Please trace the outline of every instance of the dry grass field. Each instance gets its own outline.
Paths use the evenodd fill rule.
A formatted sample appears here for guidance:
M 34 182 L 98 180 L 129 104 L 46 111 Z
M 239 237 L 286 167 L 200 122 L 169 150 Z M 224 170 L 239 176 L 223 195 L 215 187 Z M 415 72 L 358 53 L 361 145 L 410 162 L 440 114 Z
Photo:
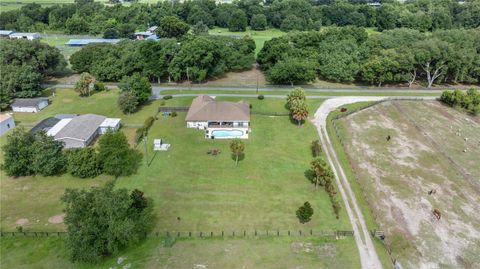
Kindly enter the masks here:
M 339 120 L 338 125 L 350 163 L 378 225 L 386 232 L 386 242 L 392 247 L 393 255 L 405 268 L 480 268 L 480 218 L 478 214 L 480 208 L 480 117 L 474 117 L 445 106 L 435 101 L 426 102 L 414 101 L 396 101 L 382 103 Z M 441 214 L 441 219 L 437 219 L 433 213 L 437 209 Z

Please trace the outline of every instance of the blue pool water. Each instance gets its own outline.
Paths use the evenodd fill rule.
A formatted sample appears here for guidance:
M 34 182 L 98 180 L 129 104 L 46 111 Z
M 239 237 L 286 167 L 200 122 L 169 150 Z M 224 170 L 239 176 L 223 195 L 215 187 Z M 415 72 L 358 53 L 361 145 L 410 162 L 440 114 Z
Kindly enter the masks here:
M 243 132 L 239 130 L 214 130 L 213 132 L 212 130 L 211 136 L 217 137 L 220 138 L 235 137 L 239 137 L 243 135 Z

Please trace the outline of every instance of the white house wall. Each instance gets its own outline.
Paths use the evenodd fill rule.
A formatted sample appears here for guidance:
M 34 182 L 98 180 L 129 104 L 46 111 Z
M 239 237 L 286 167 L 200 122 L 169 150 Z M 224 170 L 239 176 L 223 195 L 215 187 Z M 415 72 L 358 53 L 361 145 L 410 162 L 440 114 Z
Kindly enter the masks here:
M 12 109 L 15 112 L 21 112 L 34 113 L 38 112 L 38 109 L 35 107 L 17 107 L 13 106 Z
M 204 129 L 207 127 L 208 127 L 208 122 L 200 122 L 194 121 L 191 121 L 187 122 L 187 128 L 191 128 Z

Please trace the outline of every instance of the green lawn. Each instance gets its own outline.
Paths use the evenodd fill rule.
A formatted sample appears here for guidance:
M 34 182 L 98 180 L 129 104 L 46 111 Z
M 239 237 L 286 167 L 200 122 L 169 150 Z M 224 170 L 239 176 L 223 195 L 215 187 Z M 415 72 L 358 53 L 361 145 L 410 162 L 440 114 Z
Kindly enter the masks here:
M 116 256 L 95 265 L 83 264 L 73 264 L 68 261 L 68 254 L 64 247 L 64 241 L 60 238 L 2 238 L 0 264 L 1 268 L 46 268 L 93 268 L 121 268 L 130 264 L 130 269 L 141 268 L 201 268 L 201 264 L 211 269 L 218 268 L 270 268 L 274 269 L 287 268 L 359 268 L 359 255 L 351 255 L 357 251 L 353 238 L 339 240 L 321 239 L 310 237 L 251 238 L 243 239 L 236 238 L 216 239 L 185 239 L 179 240 L 171 247 L 164 247 L 162 238 L 150 238 L 138 245 L 133 246 Z M 117 260 L 122 256 L 125 260 L 119 265 Z
M 304 175 L 311 159 L 309 143 L 317 137 L 314 127 L 309 121 L 300 129 L 286 117 L 252 116 L 252 135 L 246 142 L 245 158 L 236 168 L 229 152 L 228 141 L 214 140 L 204 140 L 202 131 L 185 128 L 184 113 L 175 118 L 158 117 L 149 134 L 149 147 L 148 158 L 151 166 L 142 165 L 137 175 L 119 180 L 118 187 L 140 188 L 155 200 L 155 209 L 159 217 L 156 230 L 206 231 L 257 229 L 350 229 L 348 220 L 343 210 L 339 221 L 334 218 L 328 197 L 323 190 L 315 191 Z M 14 179 L 2 176 L 1 182 L 2 198 L 1 222 L 3 230 L 12 230 L 17 226 L 16 221 L 23 218 L 30 220 L 25 229 L 51 231 L 63 229 L 62 225 L 48 223 L 48 218 L 62 212 L 62 206 L 59 199 L 67 187 L 87 187 L 105 182 L 110 177 L 102 176 L 96 179 L 76 179 L 66 174 L 58 177 L 29 177 Z M 127 126 L 123 129 L 131 138 L 135 131 L 128 124 L 141 124 L 147 117 L 155 114 L 160 103 L 165 102 L 167 106 L 188 105 L 193 98 L 174 98 L 168 101 L 156 100 L 133 115 L 124 116 L 116 106 L 118 91 L 114 90 L 96 94 L 87 98 L 81 98 L 71 90 L 58 90 L 51 105 L 37 114 L 15 113 L 14 117 L 21 124 L 28 126 L 41 119 L 60 113 L 95 113 L 112 117 L 120 117 Z M 254 111 L 286 112 L 283 100 L 261 100 L 250 98 Z M 301 226 L 295 216 L 295 210 L 306 201 L 312 203 L 315 213 L 311 222 Z M 173 145 L 168 152 L 150 152 L 153 138 L 160 138 Z M 218 148 L 223 152 L 214 158 L 205 153 L 212 148 Z M 321 101 L 311 99 L 308 103 L 312 114 Z M 237 98 L 221 98 L 227 100 L 240 100 Z
M 147 158 L 149 166 L 144 162 L 136 175 L 118 179 L 118 187 L 138 188 L 154 199 L 155 211 L 158 217 L 155 231 L 200 231 L 204 232 L 270 230 L 351 230 L 348 219 L 343 209 L 339 220 L 335 219 L 328 196 L 323 190 L 315 191 L 304 175 L 311 159 L 309 145 L 317 136 L 314 126 L 309 122 L 299 128 L 284 116 L 274 117 L 253 115 L 251 122 L 252 133 L 246 143 L 245 157 L 236 168 L 229 151 L 228 141 L 204 140 L 202 131 L 185 128 L 184 112 L 173 118 L 160 116 L 149 132 Z M 125 250 L 121 255 L 126 257 L 133 268 L 190 268 L 197 264 L 208 264 L 208 268 L 281 268 L 355 268 L 359 266 L 359 259 L 353 239 L 331 240 L 308 237 L 250 238 L 244 239 L 182 239 L 171 248 L 164 248 L 160 238 L 152 238 L 138 246 Z M 10 178 L 1 173 L 0 185 L 1 197 L 1 230 L 15 230 L 19 219 L 28 219 L 28 223 L 23 226 L 26 231 L 57 231 L 66 228 L 61 224 L 49 223 L 48 218 L 61 213 L 63 207 L 59 200 L 66 188 L 87 188 L 103 184 L 112 177 L 102 175 L 94 179 L 84 179 L 74 178 L 66 174 L 56 177 L 36 177 Z M 15 113 L 14 118 L 21 124 L 28 126 L 41 119 L 60 113 L 95 113 L 113 117 L 120 117 L 127 126 L 121 129 L 131 138 L 135 130 L 130 124 L 141 124 L 145 118 L 154 114 L 161 103 L 167 106 L 189 105 L 193 98 L 174 98 L 170 100 L 156 100 L 133 115 L 123 116 L 116 106 L 118 91 L 114 90 L 95 94 L 87 98 L 81 98 L 71 90 L 57 90 L 50 106 L 36 114 Z M 0 263 L 2 268 L 97 268 L 81 264 L 72 265 L 68 262 L 62 239 L 56 238 L 1 238 L 2 255 Z M 254 111 L 273 112 L 286 112 L 283 99 L 260 100 L 249 98 Z M 296 218 L 295 209 L 308 200 L 313 205 L 314 213 L 311 223 L 301 225 Z M 168 152 L 152 152 L 151 146 L 153 138 L 160 138 L 173 145 Z M 304 243 L 314 244 L 313 253 L 306 250 L 297 250 L 295 246 Z M 320 104 L 321 100 L 308 100 L 309 109 L 312 114 Z M 116 256 L 100 264 L 98 268 L 107 268 L 115 265 Z M 206 154 L 207 149 L 218 148 L 223 152 L 216 158 Z M 224 100 L 238 101 L 238 98 L 218 98 Z M 0 145 L 5 144 L 5 135 L 0 138 Z
M 277 37 L 287 34 L 279 29 L 273 29 L 273 28 L 262 31 L 256 31 L 249 28 L 244 32 L 232 32 L 225 28 L 216 27 L 208 31 L 212 35 L 236 36 L 242 36 L 248 35 L 254 39 L 256 46 L 255 55 L 262 49 L 265 42 L 275 37 Z

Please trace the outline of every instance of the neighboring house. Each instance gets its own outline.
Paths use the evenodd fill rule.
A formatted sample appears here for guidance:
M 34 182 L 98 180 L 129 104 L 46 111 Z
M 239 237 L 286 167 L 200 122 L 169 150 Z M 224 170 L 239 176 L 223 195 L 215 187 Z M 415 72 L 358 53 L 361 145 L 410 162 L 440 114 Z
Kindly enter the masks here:
M 68 42 L 64 43 L 68 46 L 85 46 L 90 44 L 101 43 L 108 43 L 115 44 L 121 41 L 121 39 L 107 39 L 99 38 L 97 39 L 70 39 Z
M 10 114 L 4 113 L 0 113 L 0 135 L 2 135 L 11 129 L 15 127 L 15 123 L 13 118 Z
M 135 39 L 140 40 L 153 40 L 157 41 L 161 39 L 155 34 L 155 32 L 158 27 L 156 26 L 151 26 L 145 31 L 135 32 L 134 35 L 135 35 Z
M 48 103 L 48 98 L 38 97 L 40 98 L 17 98 L 11 105 L 13 111 L 16 112 L 29 112 L 34 113 L 38 112 L 47 106 L 48 106 L 49 102 Z
M 53 125 L 49 127 L 47 131 L 47 135 L 53 136 L 55 140 L 64 142 L 64 148 L 82 148 L 91 144 L 92 142 L 98 135 L 103 134 L 108 130 L 118 130 L 120 126 L 120 119 L 112 118 L 107 118 L 103 116 L 92 114 L 86 114 L 84 115 L 76 116 L 69 118 L 65 115 L 58 115 L 62 117 Z
M 8 30 L 0 30 L 0 37 L 8 37 L 13 33 L 15 32 Z
M 209 96 L 203 95 L 197 97 L 193 100 L 186 117 L 187 128 L 195 128 L 205 130 L 205 138 L 217 139 L 240 138 L 247 138 L 250 131 L 250 109 L 249 104 L 243 101 L 237 102 L 216 101 L 215 99 Z
M 26 39 L 30 40 L 39 39 L 41 37 L 40 34 L 36 33 L 12 33 L 8 36 L 12 39 Z

